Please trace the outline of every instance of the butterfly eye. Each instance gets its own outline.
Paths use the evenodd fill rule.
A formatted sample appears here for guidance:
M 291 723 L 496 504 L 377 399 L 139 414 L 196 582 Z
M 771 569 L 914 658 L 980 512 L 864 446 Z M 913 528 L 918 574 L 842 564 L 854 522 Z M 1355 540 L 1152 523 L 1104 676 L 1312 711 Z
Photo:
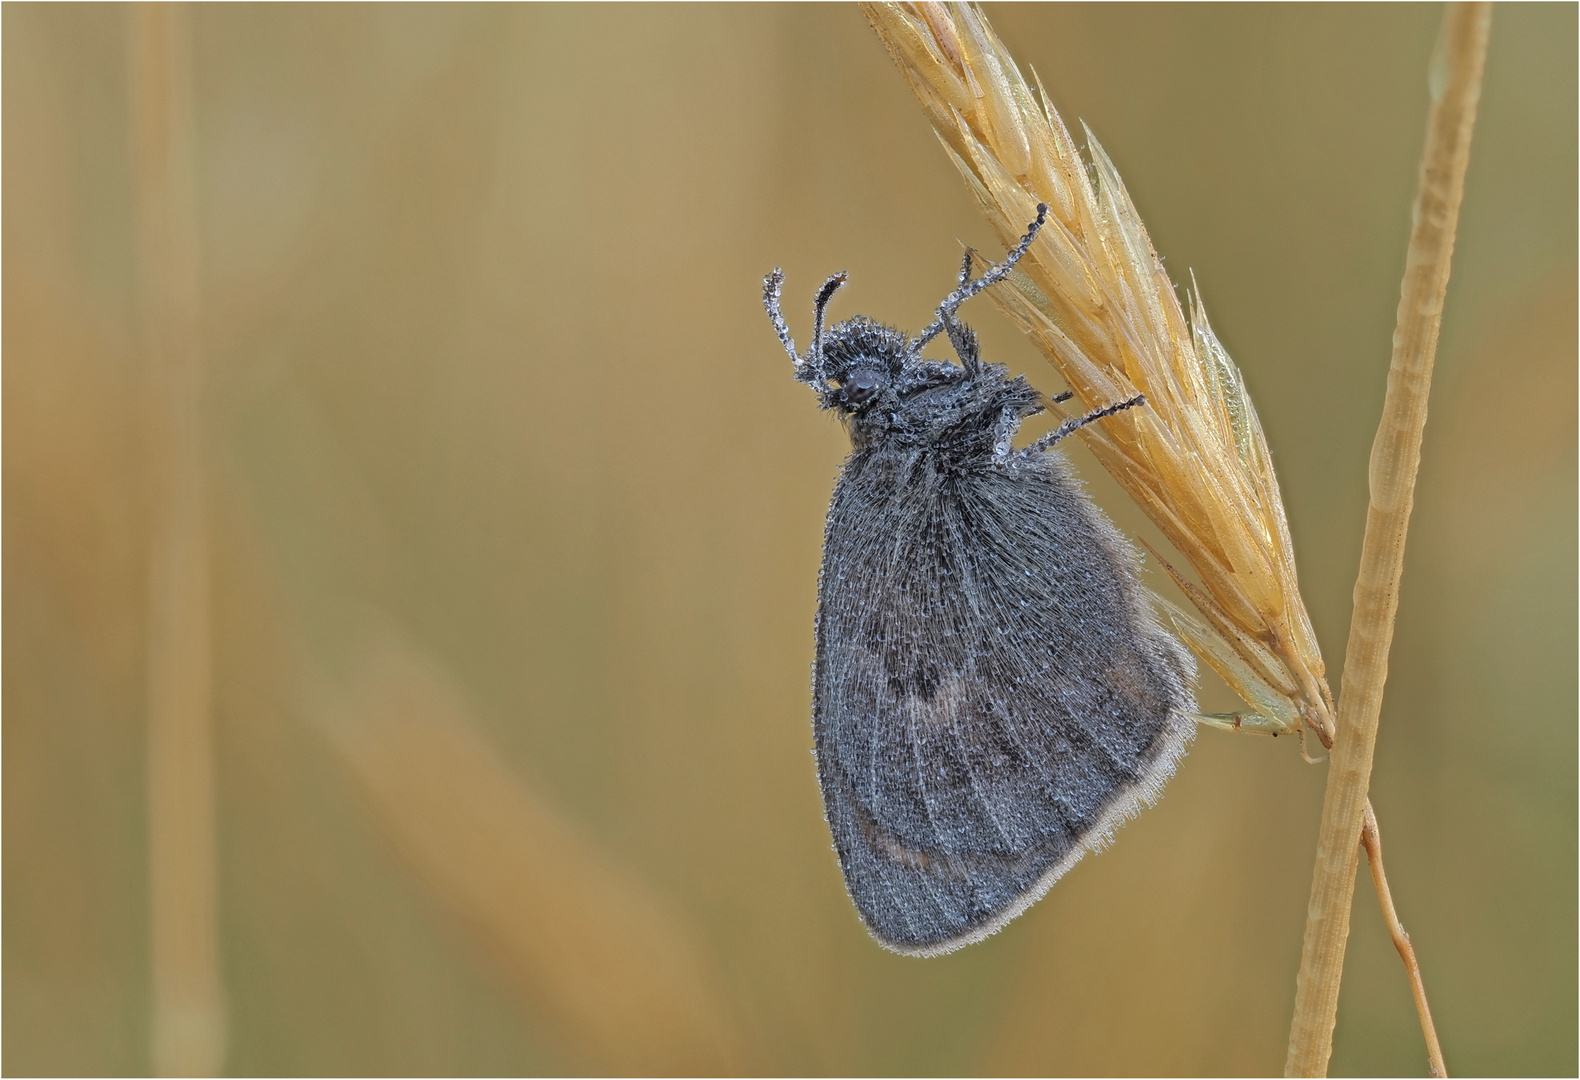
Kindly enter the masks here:
M 880 392 L 886 384 L 886 378 L 881 372 L 865 370 L 851 373 L 842 383 L 841 387 L 845 403 L 853 409 L 866 404 Z

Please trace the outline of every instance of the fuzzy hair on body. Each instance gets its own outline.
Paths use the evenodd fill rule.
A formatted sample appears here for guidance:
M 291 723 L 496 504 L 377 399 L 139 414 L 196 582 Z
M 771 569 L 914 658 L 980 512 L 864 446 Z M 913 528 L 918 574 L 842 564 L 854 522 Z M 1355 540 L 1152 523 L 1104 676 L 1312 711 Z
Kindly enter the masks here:
M 874 939 L 895 952 L 922 956 L 942 955 L 991 935 L 1036 901 L 1081 855 L 1104 844 L 1116 826 L 1156 800 L 1192 735 L 1194 660 L 1159 624 L 1138 577 L 1139 556 L 1087 496 L 1053 442 L 1078 426 L 1143 402 L 1139 397 L 1073 420 L 1021 451 L 1010 444 L 1023 419 L 1046 409 L 1041 395 L 1002 366 L 981 362 L 973 333 L 953 316 L 962 301 L 1004 276 L 1032 241 L 1047 211 L 1005 262 L 980 279 L 969 280 L 970 258 L 933 324 L 918 339 L 858 316 L 823 331 L 823 312 L 844 275 L 829 279 L 817 296 L 813 344 L 804 358 L 797 354 L 779 313 L 779 271 L 765 285 L 765 303 L 797 372 L 845 422 L 854 450 L 842 467 L 828 513 L 819 586 L 813 695 L 815 753 L 825 812 L 849 894 Z M 921 345 L 946 331 L 961 364 L 921 360 Z

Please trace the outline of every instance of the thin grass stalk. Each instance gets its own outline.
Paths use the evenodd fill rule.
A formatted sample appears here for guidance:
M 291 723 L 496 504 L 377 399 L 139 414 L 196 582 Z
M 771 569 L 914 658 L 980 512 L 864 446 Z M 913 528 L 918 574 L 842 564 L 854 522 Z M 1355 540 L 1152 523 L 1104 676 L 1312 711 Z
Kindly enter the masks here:
M 1430 1076 L 1447 1077 L 1447 1071 L 1427 999 L 1418 961 L 1411 941 L 1397 915 L 1384 869 L 1380 831 L 1369 799 L 1365 808 L 1361 843 L 1367 855 L 1375 887 L 1390 936 L 1405 966 L 1427 1049 Z
M 1362 829 L 1393 626 L 1431 378 L 1483 72 L 1491 9 L 1485 2 L 1449 5 L 1429 78 L 1432 100 L 1383 412 L 1369 462 L 1370 499 L 1327 784 L 1286 1065 L 1286 1076 L 1324 1076 L 1330 1057 Z
M 140 319 L 147 381 L 147 423 L 152 506 L 148 658 L 148 809 L 153 1071 L 160 1075 L 215 1075 L 223 1065 L 225 1036 L 223 990 L 219 971 L 211 703 L 210 580 L 201 399 L 203 364 L 198 332 L 198 247 L 194 192 L 189 13 L 184 6 L 142 3 L 127 12 Z

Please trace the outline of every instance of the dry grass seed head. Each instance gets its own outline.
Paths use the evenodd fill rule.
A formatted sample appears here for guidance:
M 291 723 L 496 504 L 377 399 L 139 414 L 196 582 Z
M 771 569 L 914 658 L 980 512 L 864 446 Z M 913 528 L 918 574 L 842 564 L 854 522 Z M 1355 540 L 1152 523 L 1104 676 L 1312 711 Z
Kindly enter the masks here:
M 1051 361 L 1086 408 L 1097 408 L 1143 393 L 1152 408 L 1127 410 L 1080 430 L 1088 447 L 1195 570 L 1199 586 L 1159 559 L 1199 613 L 1162 603 L 1182 637 L 1259 715 L 1235 720 L 1232 725 L 1272 733 L 1310 728 L 1329 744 L 1334 708 L 1317 643 L 1298 588 L 1292 545 L 1265 436 L 1239 372 L 1213 333 L 1193 282 L 1189 320 L 1114 166 L 1090 132 L 1085 132 L 1092 163 L 1086 165 L 1039 80 L 1037 98 L 979 10 L 966 5 L 867 3 L 862 6 L 1005 247 L 1012 246 L 1042 201 L 1051 208 L 1050 219 L 1009 281 L 989 290 L 995 302 Z

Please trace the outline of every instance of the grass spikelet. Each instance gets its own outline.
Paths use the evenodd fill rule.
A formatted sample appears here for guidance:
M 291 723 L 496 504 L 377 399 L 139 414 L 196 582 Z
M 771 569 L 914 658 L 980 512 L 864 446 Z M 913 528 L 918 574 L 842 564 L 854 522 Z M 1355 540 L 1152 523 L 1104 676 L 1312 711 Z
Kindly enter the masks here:
M 1051 361 L 1087 410 L 1144 394 L 1150 408 L 1127 410 L 1080 430 L 1089 448 L 1192 566 L 1199 586 L 1158 558 L 1197 609 L 1196 615 L 1169 604 L 1164 608 L 1189 646 L 1255 709 L 1256 715 L 1238 714 L 1231 726 L 1271 733 L 1311 729 L 1329 746 L 1335 711 L 1321 656 L 1298 586 L 1294 555 L 1268 444 L 1239 372 L 1212 330 L 1198 292 L 1192 291 L 1188 318 L 1116 170 L 1090 131 L 1084 132 L 1091 160 L 1088 166 L 1039 82 L 1036 96 L 980 12 L 965 5 L 866 3 L 863 10 L 928 115 L 985 216 L 1007 248 L 1013 246 L 1041 201 L 1050 207 L 1050 219 L 1009 281 L 989 290 L 995 301 Z

